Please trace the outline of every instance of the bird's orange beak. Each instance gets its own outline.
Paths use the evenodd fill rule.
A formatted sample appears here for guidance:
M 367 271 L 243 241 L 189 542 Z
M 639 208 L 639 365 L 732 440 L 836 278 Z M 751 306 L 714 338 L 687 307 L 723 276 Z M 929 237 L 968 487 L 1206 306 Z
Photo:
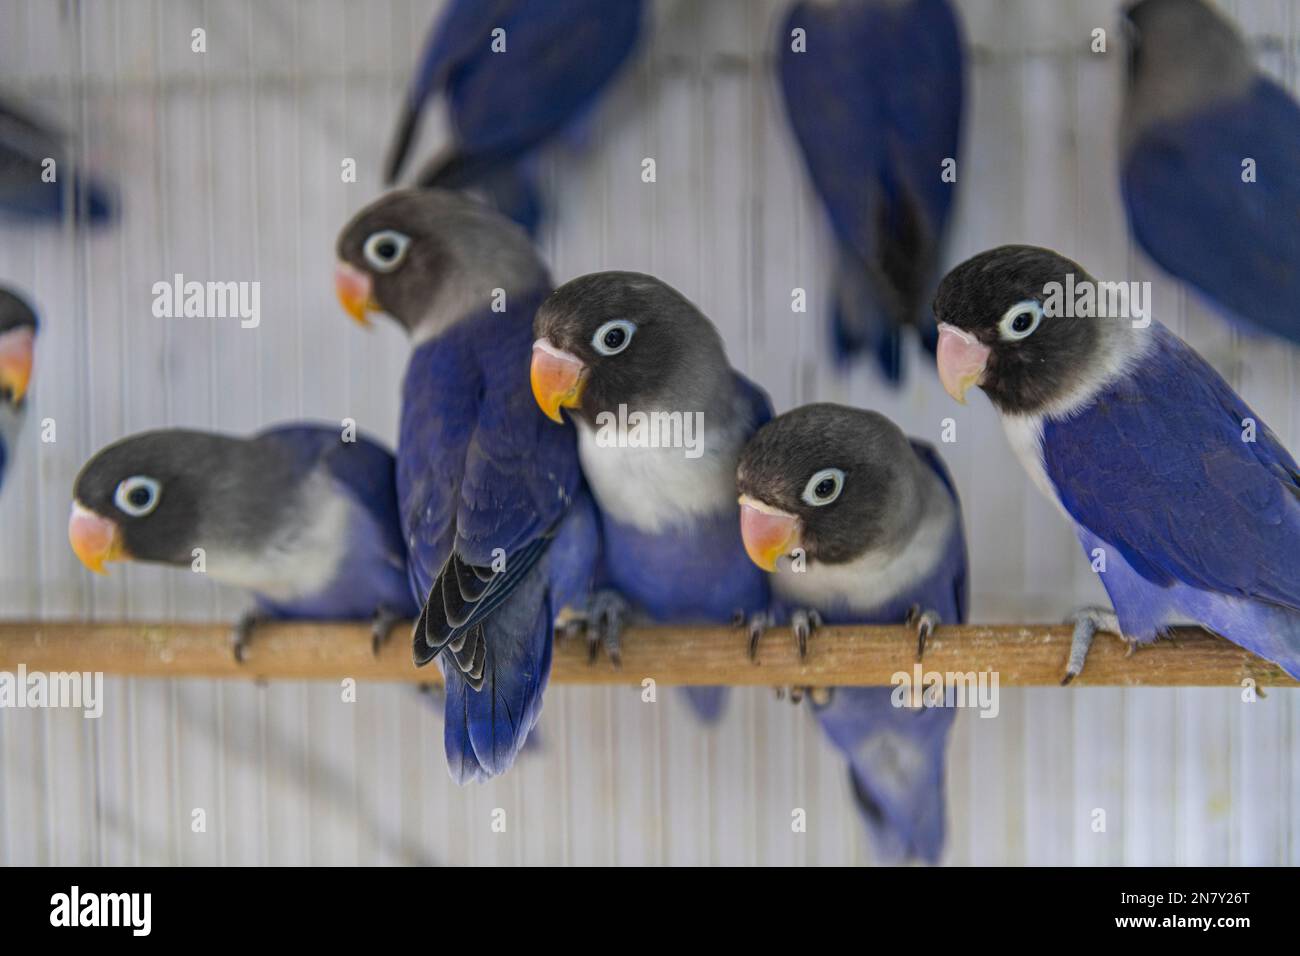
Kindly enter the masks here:
M 773 572 L 780 557 L 789 553 L 799 546 L 799 523 L 796 517 L 743 494 L 739 499 L 741 535 L 747 554 L 754 563 L 765 571 Z
M 23 400 L 29 385 L 33 362 L 35 331 L 29 327 L 20 327 L 0 334 L 0 399 L 7 399 L 16 405 Z
M 335 268 L 335 288 L 338 299 L 347 313 L 360 325 L 369 326 L 368 312 L 381 310 L 372 297 L 372 279 L 365 273 L 345 261 L 337 261 Z
M 112 561 L 122 560 L 129 557 L 121 542 L 120 531 L 116 523 L 95 513 L 74 501 L 68 527 L 69 541 L 74 552 L 86 568 L 98 574 L 106 574 L 105 564 Z
M 936 353 L 938 372 L 942 384 L 948 394 L 960 403 L 965 404 L 965 395 L 970 387 L 982 384 L 991 350 L 968 332 L 944 323 L 938 323 L 939 337 Z
M 558 423 L 564 423 L 559 409 L 578 407 L 587 376 L 587 366 L 575 356 L 553 346 L 545 337 L 534 342 L 530 374 L 532 390 L 538 405 L 549 418 Z

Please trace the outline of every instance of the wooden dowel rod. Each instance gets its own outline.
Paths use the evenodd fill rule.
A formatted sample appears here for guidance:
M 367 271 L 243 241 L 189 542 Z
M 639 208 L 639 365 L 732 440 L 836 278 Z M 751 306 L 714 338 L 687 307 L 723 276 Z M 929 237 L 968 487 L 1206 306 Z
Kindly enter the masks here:
M 89 623 L 48 621 L 0 623 L 0 671 L 15 671 L 20 663 L 30 671 L 99 671 L 116 675 L 253 679 L 298 679 L 439 682 L 437 666 L 416 669 L 410 660 L 409 626 L 400 625 L 377 657 L 372 655 L 368 626 L 356 624 L 278 623 L 258 626 L 242 665 L 231 656 L 228 624 L 164 623 Z M 915 633 L 903 627 L 848 626 L 822 628 L 811 638 L 807 660 L 800 662 L 788 629 L 772 630 L 762 640 L 757 664 L 746 658 L 747 635 L 734 628 L 630 628 L 623 637 L 622 667 L 616 670 L 603 654 L 591 665 L 582 640 L 561 640 L 555 648 L 551 682 L 559 684 L 638 684 L 649 676 L 661 684 L 756 686 L 889 685 L 895 672 L 914 673 Z M 1224 640 L 1196 630 L 1183 630 L 1126 658 L 1124 644 L 1109 635 L 1099 635 L 1077 684 L 1099 686 L 1238 686 L 1249 677 L 1259 686 L 1300 686 L 1276 666 Z M 939 627 L 926 646 L 924 672 L 997 672 L 1000 686 L 1048 686 L 1060 684 L 1072 636 L 1069 626 L 968 625 Z

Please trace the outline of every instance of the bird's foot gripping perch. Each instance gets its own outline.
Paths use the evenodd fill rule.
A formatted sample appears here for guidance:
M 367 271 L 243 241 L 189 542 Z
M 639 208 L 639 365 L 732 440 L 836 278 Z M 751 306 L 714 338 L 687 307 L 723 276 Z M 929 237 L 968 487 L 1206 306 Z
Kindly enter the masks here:
M 246 661 L 247 649 L 252 639 L 252 635 L 256 626 L 269 620 L 268 616 L 256 610 L 251 610 L 244 613 L 234 625 L 231 631 L 230 638 L 233 657 L 238 664 L 242 664 Z
M 823 620 L 817 611 L 810 609 L 798 609 L 791 613 L 791 630 L 801 661 L 806 659 L 809 638 L 823 625 Z M 747 627 L 749 633 L 748 654 L 751 661 L 756 662 L 759 643 L 767 630 L 776 624 L 776 619 L 768 612 L 758 612 L 746 618 L 742 614 L 737 615 L 737 625 Z
M 926 643 L 929 637 L 940 623 L 940 617 L 936 611 L 924 609 L 919 605 L 911 605 L 905 622 L 906 626 L 915 628 L 917 635 L 917 643 L 916 658 L 918 662 L 922 660 Z
M 1124 639 L 1128 645 L 1128 657 L 1135 651 L 1137 642 L 1125 638 L 1120 628 L 1116 612 L 1108 608 L 1100 607 L 1085 607 L 1074 612 L 1064 622 L 1074 626 L 1070 652 L 1065 674 L 1060 682 L 1062 686 L 1070 684 L 1081 672 L 1084 666 L 1095 635 L 1099 630 L 1111 633 Z
M 384 605 L 380 605 L 375 611 L 370 623 L 372 654 L 377 657 L 381 650 L 390 638 L 397 623 L 402 620 L 403 615 Z
M 600 589 L 593 594 L 584 612 L 569 617 L 561 624 L 563 637 L 568 638 L 583 634 L 587 642 L 589 663 L 594 664 L 602 646 L 615 668 L 621 667 L 621 635 L 629 614 L 629 605 L 618 591 L 610 589 Z

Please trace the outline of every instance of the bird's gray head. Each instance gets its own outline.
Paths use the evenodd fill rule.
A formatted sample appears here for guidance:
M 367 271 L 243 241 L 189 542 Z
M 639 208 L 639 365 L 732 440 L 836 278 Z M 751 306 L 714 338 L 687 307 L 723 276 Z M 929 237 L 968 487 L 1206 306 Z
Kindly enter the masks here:
M 1044 315 L 1048 283 L 1058 283 L 1064 289 L 1071 274 L 1075 286 L 1094 281 L 1080 265 L 1050 250 L 1033 246 L 1007 245 L 983 252 L 957 266 L 941 280 L 933 306 L 940 333 L 936 359 L 941 381 L 951 396 L 961 402 L 970 386 L 979 385 L 1002 412 L 1015 415 L 1039 412 L 1070 396 L 1095 373 L 1097 364 L 1103 360 L 1109 325 L 1117 330 L 1132 326 L 1119 320 Z
M 21 406 L 29 386 L 34 354 L 34 342 L 38 324 L 35 312 L 27 302 L 11 291 L 0 288 L 0 404 L 16 407 Z
M 630 272 L 605 272 L 582 276 L 561 286 L 541 306 L 534 317 L 534 348 L 531 373 L 534 394 L 542 410 L 555 421 L 562 421 L 560 408 L 566 408 L 591 425 L 602 411 L 616 412 L 620 403 L 635 411 L 705 411 L 729 383 L 730 370 L 721 338 L 712 323 L 681 294 L 653 276 Z
M 1124 23 L 1128 41 L 1127 94 L 1125 104 L 1125 137 L 1128 144 L 1152 125 L 1178 119 L 1193 111 L 1244 92 L 1254 76 L 1253 63 L 1246 45 L 1232 24 L 1201 0 L 1142 0 L 1126 9 Z
M 483 204 L 458 193 L 439 189 L 406 189 L 388 193 L 358 213 L 342 230 L 337 241 L 336 292 L 346 311 L 361 324 L 368 324 L 368 312 L 381 311 L 393 317 L 419 342 L 435 336 L 464 315 L 489 307 L 498 288 L 508 296 L 550 287 L 549 275 L 525 232 L 511 220 Z
M 84 465 L 75 481 L 68 537 L 75 553 L 89 569 L 103 574 L 107 561 L 132 560 L 189 566 L 195 548 L 236 553 L 251 551 L 278 527 L 278 520 L 304 475 L 282 450 L 268 442 L 179 429 L 168 429 L 140 433 L 103 448 Z
M 889 419 L 877 413 L 829 403 L 806 405 L 775 418 L 761 428 L 744 448 L 737 471 L 737 487 L 740 494 L 742 536 L 749 557 L 762 568 L 773 571 L 779 558 L 801 548 L 807 560 L 830 564 L 841 564 L 905 540 L 919 519 L 918 460 L 906 436 Z

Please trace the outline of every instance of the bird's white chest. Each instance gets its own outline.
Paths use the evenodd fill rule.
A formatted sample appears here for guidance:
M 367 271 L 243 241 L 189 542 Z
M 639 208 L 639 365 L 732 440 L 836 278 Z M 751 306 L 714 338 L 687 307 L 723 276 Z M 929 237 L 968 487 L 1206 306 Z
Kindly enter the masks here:
M 670 526 L 736 506 L 735 475 L 741 441 L 706 431 L 701 437 L 701 456 L 691 459 L 681 447 L 636 447 L 598 438 L 598 432 L 586 423 L 578 422 L 579 452 L 584 474 L 601 510 L 621 522 L 648 533 L 657 533 Z
M 1009 444 L 1034 483 L 1073 525 L 1074 521 L 1062 504 L 1056 489 L 1045 470 L 1042 445 L 1044 420 L 1041 415 L 1002 415 L 1002 422 Z

